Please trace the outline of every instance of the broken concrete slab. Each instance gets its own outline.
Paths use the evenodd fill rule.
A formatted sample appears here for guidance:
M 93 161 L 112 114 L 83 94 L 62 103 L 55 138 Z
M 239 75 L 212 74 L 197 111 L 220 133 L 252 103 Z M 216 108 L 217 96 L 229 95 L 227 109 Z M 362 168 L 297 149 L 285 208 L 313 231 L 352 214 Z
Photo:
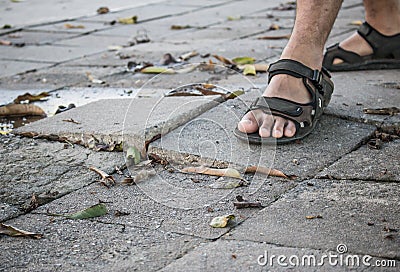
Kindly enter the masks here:
M 248 220 L 232 231 L 228 239 L 258 241 L 290 247 L 310 248 L 335 251 L 339 245 L 345 245 L 349 254 L 366 254 L 378 257 L 392 259 L 398 259 L 400 250 L 399 237 L 397 230 L 400 225 L 400 213 L 397 207 L 400 199 L 399 192 L 400 183 L 381 183 L 362 181 L 310 180 L 295 188 L 273 204 L 259 212 L 258 216 Z M 307 219 L 307 215 L 312 217 L 315 219 Z
M 121 270 L 138 271 L 155 271 L 160 269 L 184 255 L 205 240 L 198 238 L 167 232 L 146 229 L 139 227 L 124 226 L 123 224 L 109 224 L 101 222 L 101 217 L 93 220 L 67 220 L 41 214 L 28 214 L 4 223 L 23 229 L 43 234 L 43 238 L 35 241 L 18 237 L 1 237 L 2 259 L 0 270 L 14 271 L 23 269 L 35 271 L 42 271 L 45 264 L 47 270 L 59 270 L 68 271 L 77 270 L 96 271 L 105 269 L 111 271 Z M 78 207 L 68 207 L 64 204 L 64 212 L 76 212 Z M 108 210 L 110 216 L 115 217 L 115 210 Z
M 317 175 L 320 177 L 331 177 L 335 179 L 367 180 L 400 182 L 400 168 L 399 170 L 400 160 L 399 154 L 400 146 L 400 141 L 397 140 L 392 142 L 384 143 L 382 148 L 378 150 L 369 148 L 365 145 L 345 156 Z
M 21 213 L 25 210 L 30 210 L 29 206 L 32 195 L 35 194 L 37 201 L 41 205 L 85 186 L 95 181 L 95 175 L 87 169 L 90 166 L 96 166 L 107 172 L 113 172 L 116 166 L 121 166 L 125 163 L 121 153 L 95 152 L 83 148 L 79 146 L 72 146 L 68 143 L 49 142 L 41 140 L 37 140 L 10 136 L 0 136 L 0 154 L 1 158 L 0 163 L 0 172 L 2 176 L 0 190 L 0 202 L 8 204 L 4 209 L 5 213 L 0 215 L 0 220 L 4 220 L 10 217 L 15 216 Z M 18 210 L 14 209 L 18 206 Z
M 328 251 L 305 248 L 294 248 L 271 244 L 247 241 L 221 240 L 215 242 L 201 243 L 192 251 L 181 258 L 165 267 L 160 271 L 187 271 L 188 267 L 192 271 L 215 271 L 222 267 L 227 270 L 236 271 L 287 271 L 291 269 L 298 271 L 309 271 L 314 269 L 318 270 L 322 269 L 326 271 L 342 271 L 347 268 L 359 269 L 372 268 L 372 271 L 381 271 L 379 267 L 375 269 L 368 265 L 383 260 L 379 258 L 374 258 L 364 264 L 362 261 L 363 256 L 358 256 L 354 258 L 359 260 L 359 265 L 352 263 L 352 259 L 344 259 L 341 266 L 334 256 L 338 256 L 337 251 Z M 395 271 L 396 267 L 388 268 L 388 271 Z M 332 256 L 330 264 L 328 256 Z M 284 256 L 278 261 L 278 256 Z M 348 255 L 342 255 L 344 258 Z M 323 256 L 327 257 L 323 260 Z
M 396 74 L 389 70 L 381 70 L 378 75 L 375 71 L 360 71 L 341 73 L 333 73 L 333 80 L 335 84 L 335 88 L 330 105 L 327 109 L 327 113 L 332 115 L 373 124 L 387 126 L 396 125 L 400 125 L 400 115 L 377 115 L 364 113 L 363 109 L 367 108 L 378 109 L 376 108 L 398 107 L 400 104 L 399 90 L 400 82 Z
M 261 91 L 253 90 L 246 94 L 212 109 L 195 119 L 164 136 L 159 140 L 150 144 L 149 151 L 158 155 L 170 161 L 177 161 L 186 162 L 188 158 L 197 160 L 199 164 L 211 164 L 217 162 L 224 166 L 231 164 L 243 166 L 252 165 L 262 165 L 268 167 L 273 166 L 288 173 L 303 177 L 312 177 L 319 171 L 351 151 L 365 140 L 374 130 L 374 126 L 344 120 L 325 115 L 312 134 L 297 144 L 282 145 L 277 147 L 273 145 L 267 146 L 249 144 L 236 138 L 232 132 L 243 115 L 255 98 L 261 95 Z
M 202 97 L 174 97 L 160 98 L 154 97 L 126 99 L 108 99 L 100 100 L 36 122 L 17 129 L 15 133 L 31 136 L 39 137 L 49 135 L 55 135 L 60 139 L 65 139 L 73 143 L 78 143 L 86 146 L 93 147 L 100 144 L 113 144 L 118 145 L 123 143 L 127 145 L 134 145 L 140 148 L 144 148 L 144 142 L 151 139 L 158 134 L 164 134 L 173 129 L 187 122 L 198 115 L 215 106 L 221 101 L 220 96 L 206 96 Z M 74 122 L 67 122 L 63 120 L 73 120 Z

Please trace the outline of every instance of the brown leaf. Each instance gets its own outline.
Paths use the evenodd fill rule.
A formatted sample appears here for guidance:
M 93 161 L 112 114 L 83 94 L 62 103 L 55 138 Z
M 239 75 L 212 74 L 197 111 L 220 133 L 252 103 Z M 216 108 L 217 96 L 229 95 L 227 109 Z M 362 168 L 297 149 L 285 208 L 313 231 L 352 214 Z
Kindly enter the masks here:
M 217 176 L 222 176 L 243 179 L 240 174 L 236 169 L 231 168 L 219 169 L 201 166 L 199 167 L 188 167 L 181 170 L 182 172 L 189 173 L 195 173 L 208 175 Z
M 103 171 L 95 167 L 90 166 L 89 169 L 90 170 L 100 175 L 101 179 L 99 182 L 108 188 L 109 188 L 110 185 L 115 185 L 115 180 L 113 176 L 109 175 Z
M 213 55 L 214 59 L 215 58 L 224 64 L 229 65 L 235 65 L 235 63 L 229 59 L 226 58 L 222 56 L 217 55 Z
M 28 103 L 30 103 L 36 101 L 42 101 L 44 97 L 45 98 L 51 95 L 47 92 L 42 92 L 42 93 L 35 95 L 29 94 L 31 93 L 26 93 L 22 95 L 19 95 L 16 99 L 15 97 L 14 102 L 15 104 L 19 104 L 23 101 L 26 101 L 27 99 Z
M 97 9 L 97 13 L 100 14 L 105 14 L 109 12 L 110 11 L 108 7 L 100 7 Z
M 27 231 L 21 230 L 12 226 L 1 223 L 0 224 L 0 234 L 9 235 L 7 236 L 16 237 L 29 237 L 37 239 L 39 239 L 43 237 L 43 234 L 29 232 Z
M 388 108 L 375 108 L 377 109 L 369 108 L 364 108 L 363 111 L 366 114 L 385 115 L 389 115 L 392 116 L 397 114 L 400 113 L 400 109 L 396 107 L 392 107 Z
M 269 30 L 278 30 L 281 28 L 276 24 L 272 24 L 269 28 Z
M 198 52 L 196 51 L 192 51 L 181 55 L 180 57 L 179 55 L 179 59 L 181 59 L 183 61 L 189 60 L 189 59 L 198 55 Z
M 310 215 L 305 217 L 307 218 L 305 219 L 310 219 L 308 220 L 315 219 L 320 219 L 324 218 L 320 215 Z
M 61 121 L 73 123 L 76 124 L 81 124 L 81 123 L 74 120 L 75 119 L 69 118 L 71 119 L 64 119 Z
M 165 54 L 164 54 L 160 62 L 160 65 L 168 65 L 172 63 L 178 63 L 178 61 L 171 55 L 173 54 L 167 53 Z
M 292 179 L 296 177 L 294 176 L 289 176 L 285 174 L 281 171 L 276 169 L 273 169 L 261 166 L 250 166 L 246 168 L 245 173 L 258 173 L 263 174 L 268 176 L 272 176 L 286 178 Z
M 10 105 L 1 106 L 0 109 L 0 116 L 46 116 L 45 112 L 39 107 L 35 105 L 29 104 L 8 104 Z
M 171 25 L 170 29 L 173 30 L 179 30 L 192 28 L 192 26 L 188 25 Z
M 253 64 L 255 68 L 256 71 L 259 72 L 267 72 L 267 71 L 269 67 L 269 65 L 268 64 L 256 63 L 258 64 Z
M 237 202 L 233 202 L 234 206 L 238 209 L 247 208 L 261 208 L 262 206 L 260 202 L 252 202 L 244 201 L 241 201 Z
M 86 27 L 83 25 L 75 25 L 67 23 L 65 25 L 64 23 L 64 27 L 68 29 L 83 29 Z
M 116 210 L 114 214 L 116 217 L 125 216 L 130 215 L 130 213 L 129 212 L 125 212 L 117 210 Z
M 121 184 L 129 184 L 127 185 L 137 184 L 134 182 L 134 178 L 132 177 L 126 177 L 122 180 Z
M 264 40 L 273 40 L 288 39 L 290 38 L 291 34 L 286 34 L 286 35 L 270 36 L 262 36 L 257 38 L 257 39 Z

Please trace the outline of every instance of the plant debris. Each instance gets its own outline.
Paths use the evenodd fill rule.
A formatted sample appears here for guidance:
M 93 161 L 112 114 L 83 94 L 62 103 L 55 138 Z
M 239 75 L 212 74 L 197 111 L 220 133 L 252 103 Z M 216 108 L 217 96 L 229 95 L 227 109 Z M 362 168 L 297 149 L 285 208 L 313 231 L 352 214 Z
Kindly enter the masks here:
M 0 234 L 7 235 L 13 237 L 28 237 L 32 238 L 39 239 L 43 237 L 43 234 L 36 233 L 30 232 L 16 228 L 12 226 L 1 223 L 0 224 Z
M 297 178 L 297 176 L 291 175 L 287 175 L 281 171 L 276 169 L 273 169 L 261 166 L 250 166 L 245 169 L 245 173 L 258 173 L 270 176 L 280 177 L 288 179 L 293 179 Z
M 179 30 L 193 28 L 193 26 L 187 25 L 171 25 L 170 29 L 173 30 Z
M 285 11 L 290 10 L 295 10 L 296 8 L 296 3 L 295 1 L 291 1 L 283 4 L 282 2 L 278 7 L 273 8 L 273 10 Z
M 357 20 L 350 22 L 349 25 L 361 26 L 363 23 L 361 20 Z
M 251 75 L 255 76 L 256 74 L 256 70 L 255 66 L 250 64 L 246 64 L 244 67 L 243 72 L 244 75 Z
M 38 106 L 30 104 L 9 104 L 4 106 L 0 106 L 0 116 L 41 116 L 45 117 L 46 113 Z
M 138 17 L 136 16 L 130 16 L 132 17 L 118 18 L 117 21 L 118 23 L 123 24 L 136 24 L 138 19 Z
M 110 11 L 109 8 L 104 6 L 105 7 L 100 7 L 97 9 L 97 13 L 100 14 L 105 14 L 109 12 Z
M 37 101 L 44 101 L 44 98 L 48 97 L 51 95 L 47 92 L 42 92 L 39 94 L 35 95 L 29 94 L 31 93 L 26 93 L 22 95 L 20 95 L 16 98 L 15 98 L 13 102 L 16 104 L 20 104 L 22 102 L 26 101 L 29 103 Z
M 99 182 L 108 188 L 113 185 L 115 185 L 116 182 L 113 176 L 109 175 L 103 171 L 95 167 L 92 166 L 88 169 L 100 175 L 101 179 Z
M 234 219 L 235 219 L 235 215 L 231 214 L 227 214 L 227 215 L 220 216 L 213 218 L 211 222 L 210 221 L 210 226 L 214 228 L 225 228 L 228 224 L 228 223 Z
M 254 58 L 250 57 L 237 57 L 232 59 L 232 62 L 238 65 L 253 64 L 254 64 L 255 60 Z
M 377 109 L 369 108 L 364 108 L 363 111 L 366 114 L 383 115 L 388 115 L 392 116 L 397 114 L 400 113 L 400 109 L 396 107 L 392 107 L 388 108 L 375 108 Z
M 90 82 L 94 83 L 95 84 L 103 84 L 106 82 L 102 80 L 100 80 L 96 78 L 92 75 L 91 74 L 90 72 L 86 72 L 86 75 Z
M 285 35 L 269 36 L 268 35 L 266 36 L 257 37 L 257 39 L 262 40 L 275 40 L 286 39 L 290 39 L 291 34 L 287 34 Z
M 235 178 L 243 180 L 242 176 L 241 175 L 238 170 L 232 168 L 218 169 L 201 166 L 199 167 L 188 167 L 181 170 L 182 172 L 187 173 L 193 173 L 209 175 L 214 176 L 219 176 Z
M 311 220 L 312 219 L 320 219 L 324 218 L 320 215 L 309 215 L 304 218 Z
M 58 216 L 63 217 L 67 219 L 71 219 L 75 220 L 82 219 L 86 219 L 103 216 L 104 215 L 108 213 L 107 208 L 105 204 L 104 203 L 100 203 L 90 207 L 72 214 L 56 214 L 47 212 L 47 215 L 54 216 Z
M 125 216 L 130 215 L 130 212 L 125 212 L 117 210 L 116 210 L 114 214 L 116 217 Z
M 65 25 L 64 23 L 64 27 L 68 29 L 83 29 L 86 27 L 83 25 L 75 25 L 67 23 Z
M 136 164 L 134 165 L 136 165 L 140 163 L 141 159 L 141 155 L 139 150 L 134 146 L 131 146 L 127 148 L 126 155 L 126 160 L 128 165 Z
M 64 119 L 61 121 L 73 123 L 76 124 L 80 124 L 82 123 L 78 122 L 71 118 L 67 119 Z
M 236 180 L 234 181 L 218 181 L 210 185 L 209 184 L 209 188 L 216 189 L 233 189 L 239 187 L 241 187 L 247 185 L 247 184 L 248 183 L 243 180 L 236 181 Z
M 56 111 L 55 114 L 57 114 L 67 111 L 71 109 L 76 108 L 75 104 L 72 103 L 70 104 L 66 107 L 67 106 L 60 105 Z

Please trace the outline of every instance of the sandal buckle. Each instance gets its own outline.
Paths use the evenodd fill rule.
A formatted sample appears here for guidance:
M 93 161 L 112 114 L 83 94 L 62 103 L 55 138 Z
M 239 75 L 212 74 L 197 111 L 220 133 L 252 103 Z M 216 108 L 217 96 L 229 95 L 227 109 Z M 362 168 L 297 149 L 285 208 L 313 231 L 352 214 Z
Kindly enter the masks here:
M 313 74 L 311 80 L 314 83 L 315 87 L 319 90 L 321 90 L 323 87 L 321 83 L 322 83 L 322 73 L 318 70 L 313 70 Z

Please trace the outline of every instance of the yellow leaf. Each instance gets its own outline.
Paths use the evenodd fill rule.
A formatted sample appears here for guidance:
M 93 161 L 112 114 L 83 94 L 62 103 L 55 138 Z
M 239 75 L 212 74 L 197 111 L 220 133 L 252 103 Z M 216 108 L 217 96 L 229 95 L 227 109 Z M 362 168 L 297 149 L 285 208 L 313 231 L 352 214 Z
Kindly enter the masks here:
M 256 70 L 254 65 L 250 64 L 246 64 L 244 67 L 243 72 L 244 75 L 256 75 Z
M 238 65 L 253 64 L 255 61 L 255 59 L 251 57 L 237 57 L 231 60 L 233 61 L 233 62 Z
M 211 222 L 210 221 L 210 226 L 214 228 L 222 228 L 226 227 L 229 221 L 234 219 L 236 217 L 232 214 L 228 214 L 226 215 L 220 216 L 213 218 Z
M 137 16 L 133 16 L 129 17 L 123 18 L 118 18 L 118 23 L 123 24 L 136 24 L 137 22 Z
M 238 170 L 231 168 L 220 169 L 204 167 L 205 166 L 202 166 L 198 167 L 189 167 L 182 169 L 182 172 L 191 173 L 195 173 L 208 175 L 217 176 L 222 176 L 243 179 L 241 175 Z
M 64 27 L 68 29 L 83 29 L 86 27 L 83 25 L 75 25 L 67 23 L 65 25 L 64 23 Z
M 143 73 L 154 74 L 158 74 L 162 73 L 167 74 L 173 74 L 176 72 L 173 69 L 164 67 L 150 66 L 148 67 L 146 67 L 143 69 L 139 71 Z
M 363 22 L 359 20 L 354 20 L 356 21 L 352 21 L 350 24 L 350 25 L 354 25 L 359 26 L 363 24 Z

